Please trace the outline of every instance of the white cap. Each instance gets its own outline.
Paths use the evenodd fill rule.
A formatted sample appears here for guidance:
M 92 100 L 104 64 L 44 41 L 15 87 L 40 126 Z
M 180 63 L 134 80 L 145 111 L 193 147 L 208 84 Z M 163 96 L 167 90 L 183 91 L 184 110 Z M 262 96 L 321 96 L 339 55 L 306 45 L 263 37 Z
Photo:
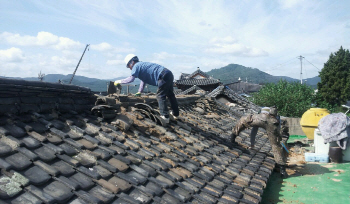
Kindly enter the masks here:
M 127 66 L 131 59 L 137 56 L 134 54 L 128 54 L 125 58 L 124 60 L 126 64 L 126 66 Z

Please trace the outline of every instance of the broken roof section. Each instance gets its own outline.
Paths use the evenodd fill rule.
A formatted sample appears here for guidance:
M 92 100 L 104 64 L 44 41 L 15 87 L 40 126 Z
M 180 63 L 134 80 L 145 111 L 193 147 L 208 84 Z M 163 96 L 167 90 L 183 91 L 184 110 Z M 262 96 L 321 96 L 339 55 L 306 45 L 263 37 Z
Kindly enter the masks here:
M 208 97 L 212 97 L 216 99 L 218 103 L 228 106 L 229 110 L 237 116 L 239 117 L 245 114 L 246 113 L 257 113 L 260 109 L 261 108 L 247 99 L 241 96 L 226 86 L 219 86 L 206 96 Z M 241 112 L 238 115 L 237 112 Z
M 197 85 L 193 85 L 193 86 L 184 91 L 180 91 L 174 94 L 177 95 L 181 95 L 196 94 L 204 94 L 207 92 L 198 86 Z
M 11 81 L 0 79 L 0 110 L 9 109 L 0 113 L 0 203 L 68 203 L 72 204 L 93 203 L 241 203 L 259 203 L 264 189 L 276 162 L 270 153 L 271 147 L 266 136 L 259 131 L 254 149 L 244 149 L 250 145 L 250 140 L 246 131 L 235 139 L 240 145 L 234 146 L 227 142 L 231 130 L 238 118 L 219 105 L 213 97 L 203 97 L 196 95 L 178 97 L 180 116 L 178 121 L 173 121 L 166 127 L 161 126 L 158 120 L 158 110 L 155 96 L 132 97 L 113 95 L 105 99 L 98 100 L 88 89 L 75 86 L 16 80 Z M 109 108 L 107 114 L 115 114 L 114 118 L 104 117 L 102 108 L 91 112 L 91 107 L 95 105 Z M 91 97 L 95 100 L 96 104 L 92 103 Z M 79 106 L 84 105 L 84 109 Z

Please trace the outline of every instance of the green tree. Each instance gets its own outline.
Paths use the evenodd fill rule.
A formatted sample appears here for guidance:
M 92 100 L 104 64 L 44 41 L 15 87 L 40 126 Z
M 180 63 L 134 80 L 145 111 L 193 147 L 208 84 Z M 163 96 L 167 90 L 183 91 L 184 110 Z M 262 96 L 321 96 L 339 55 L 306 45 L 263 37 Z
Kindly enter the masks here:
M 281 80 L 277 83 L 268 83 L 260 89 L 260 91 L 254 94 L 252 99 L 254 103 L 260 106 L 276 106 L 278 110 L 280 115 L 288 117 L 301 117 L 303 113 L 312 107 L 312 103 L 314 102 L 315 98 L 314 90 L 310 86 L 296 82 L 288 82 L 285 80 Z
M 322 80 L 317 84 L 318 90 L 318 97 L 333 106 L 338 106 L 342 104 L 346 103 L 346 101 L 350 99 L 350 55 L 349 50 L 346 50 L 341 47 L 335 54 L 331 53 L 331 54 L 328 60 L 324 65 L 323 69 L 319 72 L 319 76 Z

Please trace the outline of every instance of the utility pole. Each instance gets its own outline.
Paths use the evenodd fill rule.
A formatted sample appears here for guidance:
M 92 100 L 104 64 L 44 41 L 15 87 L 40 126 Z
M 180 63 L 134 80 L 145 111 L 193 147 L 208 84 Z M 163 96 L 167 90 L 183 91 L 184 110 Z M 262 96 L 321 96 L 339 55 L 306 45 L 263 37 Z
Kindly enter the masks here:
M 302 60 L 304 57 L 300 55 L 298 58 L 299 59 L 300 59 L 301 70 L 300 73 L 300 80 L 302 85 Z

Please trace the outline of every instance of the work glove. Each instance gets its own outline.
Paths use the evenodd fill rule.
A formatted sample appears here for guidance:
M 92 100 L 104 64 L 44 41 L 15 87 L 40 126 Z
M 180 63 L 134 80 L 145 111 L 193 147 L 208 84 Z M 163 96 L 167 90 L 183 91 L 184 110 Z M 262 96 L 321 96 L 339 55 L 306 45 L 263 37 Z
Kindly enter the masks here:
M 141 92 L 137 92 L 135 95 L 136 97 L 140 97 L 141 96 Z
M 117 80 L 114 82 L 114 86 L 117 86 L 121 84 L 121 80 Z

